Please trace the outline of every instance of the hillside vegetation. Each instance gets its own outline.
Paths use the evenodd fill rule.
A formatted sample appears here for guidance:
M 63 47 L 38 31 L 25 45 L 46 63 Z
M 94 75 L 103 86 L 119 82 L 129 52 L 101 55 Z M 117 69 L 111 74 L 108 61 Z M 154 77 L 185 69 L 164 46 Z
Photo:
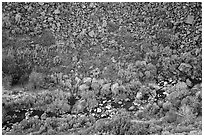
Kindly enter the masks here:
M 157 134 L 162 135 L 183 134 L 202 134 L 202 2 L 180 2 L 168 3 L 156 2 L 152 3 L 146 2 L 93 2 L 89 3 L 75 2 L 58 3 L 30 2 L 2 2 L 2 9 L 2 123 L 2 133 L 8 135 L 21 135 L 25 134 L 40 135 L 72 134 L 79 135 L 101 134 L 112 135 L 142 135 Z

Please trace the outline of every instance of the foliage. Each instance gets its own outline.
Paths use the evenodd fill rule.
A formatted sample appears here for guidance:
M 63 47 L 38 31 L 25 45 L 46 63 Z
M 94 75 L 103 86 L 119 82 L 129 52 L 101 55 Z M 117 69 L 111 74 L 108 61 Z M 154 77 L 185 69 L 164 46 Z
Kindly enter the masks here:
M 22 89 L 22 92 L 11 91 L 8 94 L 3 91 L 3 118 L 5 123 L 7 119 L 15 119 L 8 114 L 12 111 L 17 111 L 33 109 L 42 111 L 46 114 L 49 112 L 55 114 L 55 117 L 46 117 L 41 119 L 37 117 L 27 118 L 19 123 L 15 123 L 11 131 L 5 129 L 3 134 L 71 134 L 84 133 L 77 130 L 89 127 L 87 133 L 90 129 L 90 134 L 161 134 L 166 131 L 170 133 L 183 131 L 190 132 L 188 128 L 178 127 L 195 124 L 198 117 L 202 117 L 202 88 L 195 85 L 202 83 L 202 3 L 198 2 L 186 3 L 187 2 L 177 3 L 128 3 L 124 2 L 120 3 L 46 3 L 35 3 L 25 2 L 18 3 L 2 2 L 2 69 L 3 77 L 2 82 L 4 89 L 9 89 L 18 84 L 24 85 L 28 81 L 27 89 Z M 133 99 L 139 110 L 135 115 L 133 110 L 132 114 L 140 120 L 145 120 L 155 118 L 164 118 L 162 125 L 150 125 L 144 122 L 131 123 L 129 115 L 125 112 L 116 111 L 122 115 L 114 115 L 112 119 L 101 119 L 96 122 L 94 118 L 86 115 L 82 115 L 86 110 L 90 111 L 94 108 L 98 107 L 102 98 L 106 98 L 118 100 Z M 178 82 L 174 85 L 170 85 L 162 89 L 166 94 L 162 97 L 157 97 L 157 90 L 147 85 L 150 83 L 157 84 L 163 81 L 170 81 L 170 78 Z M 81 85 L 81 81 L 76 79 L 76 77 L 86 77 L 103 78 L 102 84 L 92 82 Z M 38 90 L 42 88 L 50 88 L 59 90 Z M 200 128 L 202 124 L 200 122 L 197 128 Z M 33 69 L 38 65 L 38 70 Z
M 44 84 L 45 80 L 45 76 L 41 73 L 35 72 L 37 71 L 32 71 L 29 77 L 29 90 L 36 89 L 40 89 Z
M 6 89 L 10 89 L 12 85 L 12 76 L 6 75 L 7 76 L 3 76 L 2 81 L 2 86 Z

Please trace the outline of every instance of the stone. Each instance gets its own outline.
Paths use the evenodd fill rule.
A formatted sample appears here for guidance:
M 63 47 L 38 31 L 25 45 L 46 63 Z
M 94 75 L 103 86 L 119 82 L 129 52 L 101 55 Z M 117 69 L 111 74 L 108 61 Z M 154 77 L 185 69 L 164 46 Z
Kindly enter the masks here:
M 94 30 L 93 30 L 88 33 L 90 37 L 94 37 L 95 35 Z
M 183 72 L 187 72 L 193 67 L 189 64 L 185 63 L 181 63 L 179 67 L 177 68 L 181 71 Z
M 142 72 L 139 72 L 139 76 L 141 79 L 144 75 Z
M 161 87 L 156 84 L 152 83 L 149 83 L 148 86 L 156 90 L 159 90 Z
M 60 14 L 60 10 L 58 9 L 57 8 L 54 12 L 54 14 Z
M 111 85 L 111 83 L 106 83 L 108 84 L 104 84 L 102 87 L 101 92 L 103 94 L 109 94 Z
M 41 115 L 41 119 L 45 120 L 47 117 L 46 113 L 44 113 Z
M 16 14 L 15 19 L 16 22 L 19 23 L 21 18 L 21 16 L 18 12 L 18 14 Z
M 190 87 L 194 86 L 193 85 L 192 82 L 188 79 L 186 79 L 186 85 Z
M 78 85 L 80 83 L 81 79 L 77 77 L 75 77 L 76 84 Z
M 47 22 L 50 22 L 54 20 L 54 18 L 53 17 L 49 17 L 47 20 L 49 21 Z
M 71 88 L 72 88 L 72 84 L 70 83 L 73 82 L 69 79 L 66 79 L 64 83 L 66 87 Z
M 78 114 L 79 112 L 83 112 L 83 110 L 84 110 L 86 105 L 86 101 L 84 100 L 78 100 L 74 105 L 72 109 L 72 113 L 74 113 Z
M 113 101 L 111 100 L 106 101 L 109 103 Z
M 107 102 L 107 100 L 103 100 L 102 102 L 103 104 Z
M 105 108 L 109 110 L 112 108 L 111 105 L 107 105 Z
M 119 85 L 120 84 L 116 83 L 111 86 L 111 90 L 114 95 L 117 95 L 119 92 Z
M 189 14 L 185 22 L 188 24 L 193 24 L 194 20 L 194 16 L 190 15 Z
M 121 105 L 121 104 L 124 102 L 120 101 L 117 103 Z
M 139 100 L 142 99 L 142 93 L 141 92 L 137 92 L 136 98 Z
M 107 114 L 101 114 L 101 118 L 103 118 L 107 116 Z
M 63 75 L 63 79 L 68 79 L 70 77 L 67 75 Z
M 100 113 L 102 112 L 101 108 L 97 108 L 97 111 L 95 112 Z
M 178 82 L 175 86 L 177 90 L 181 90 L 186 89 L 188 88 L 186 83 L 184 82 Z
M 177 120 L 177 116 L 179 116 L 174 112 L 170 110 L 169 113 L 168 111 L 165 117 L 165 119 L 168 123 L 172 123 L 176 121 Z
M 79 90 L 81 91 L 88 90 L 90 87 L 87 85 L 85 84 L 83 84 L 79 86 Z
M 82 81 L 85 83 L 91 83 L 92 82 L 92 78 L 90 77 L 85 77 L 85 79 L 84 77 Z
M 125 99 L 126 103 L 127 102 L 131 100 L 128 98 Z
M 104 84 L 104 80 L 103 79 L 99 79 L 93 78 L 92 81 L 92 83 L 96 83 L 100 86 L 102 86 Z
M 43 6 L 44 4 L 44 2 L 38 2 L 39 5 Z
M 35 119 L 39 119 L 39 116 L 37 115 L 34 116 Z
M 100 87 L 101 86 L 97 83 L 92 83 L 91 86 L 92 89 L 95 90 L 99 91 Z
M 127 110 L 132 111 L 135 109 L 135 106 L 132 106 Z
M 151 76 L 151 75 L 150 71 L 145 71 L 145 73 L 144 73 L 146 77 L 146 78 L 150 78 Z

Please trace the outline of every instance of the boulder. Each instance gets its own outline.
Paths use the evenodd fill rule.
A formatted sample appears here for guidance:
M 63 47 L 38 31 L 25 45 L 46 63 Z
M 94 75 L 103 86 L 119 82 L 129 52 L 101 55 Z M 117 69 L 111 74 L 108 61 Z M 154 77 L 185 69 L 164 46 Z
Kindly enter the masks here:
M 82 82 L 83 80 L 83 83 L 91 83 L 92 82 L 92 78 L 90 77 L 87 77 L 83 78 Z
M 193 67 L 189 64 L 185 63 L 181 63 L 179 67 L 177 68 L 181 71 L 183 72 L 187 72 Z
M 115 95 L 117 95 L 119 92 L 119 85 L 120 84 L 116 83 L 112 85 L 111 88 L 111 92 Z
M 105 108 L 109 110 L 113 107 L 111 105 L 107 105 Z
M 142 93 L 141 92 L 137 92 L 136 99 L 140 100 L 141 98 L 142 100 Z
M 97 108 L 96 112 L 97 110 L 97 113 L 101 113 L 102 112 L 101 108 Z
M 132 106 L 127 110 L 132 111 L 135 109 L 135 106 Z
M 111 83 L 106 83 L 108 84 L 104 84 L 101 89 L 101 93 L 102 95 L 106 95 L 110 93 Z
M 86 106 L 86 101 L 84 100 L 78 100 L 73 107 L 71 113 L 75 113 L 78 114 L 79 112 L 83 112 Z
M 69 88 L 72 88 L 72 84 L 70 83 L 73 82 L 69 79 L 67 79 L 64 81 L 64 85 Z
M 124 103 L 122 101 L 118 101 L 118 104 L 122 105 L 120 104 Z
M 100 81 L 99 81 L 94 78 L 93 79 L 91 84 L 91 88 L 93 88 L 93 90 L 99 90 L 101 87 L 101 85 Z
M 194 86 L 193 85 L 193 83 L 188 79 L 186 79 L 186 85 L 190 87 Z
M 75 77 L 76 85 L 78 85 L 80 83 L 81 79 L 77 77 Z
M 188 15 L 185 22 L 188 24 L 193 24 L 194 20 L 194 16 L 190 15 Z
M 84 84 L 80 85 L 78 89 L 81 91 L 87 90 L 91 87 L 87 86 L 89 85 Z

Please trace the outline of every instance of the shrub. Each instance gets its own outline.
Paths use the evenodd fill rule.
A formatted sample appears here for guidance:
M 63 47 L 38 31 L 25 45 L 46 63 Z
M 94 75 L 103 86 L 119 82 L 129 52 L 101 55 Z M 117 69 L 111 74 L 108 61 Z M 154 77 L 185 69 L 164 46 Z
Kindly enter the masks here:
M 34 70 L 34 72 L 33 70 L 29 77 L 29 86 L 28 84 L 29 88 L 30 89 L 40 89 L 44 84 L 45 80 L 45 76 L 41 73 L 39 73 Z
M 3 77 L 2 82 L 2 86 L 6 89 L 10 89 L 12 84 L 12 76 L 11 75 L 7 75 Z

